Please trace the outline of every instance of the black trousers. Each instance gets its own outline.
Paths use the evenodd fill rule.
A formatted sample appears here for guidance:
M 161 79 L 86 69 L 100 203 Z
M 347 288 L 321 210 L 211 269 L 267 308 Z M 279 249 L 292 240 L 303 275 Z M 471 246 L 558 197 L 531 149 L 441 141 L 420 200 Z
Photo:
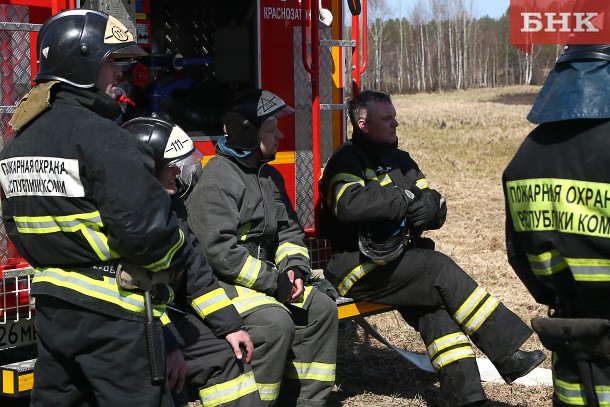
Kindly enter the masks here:
M 442 395 L 449 404 L 458 406 L 486 399 L 481 383 L 475 356 L 471 346 L 470 340 L 498 367 L 512 355 L 529 337 L 533 332 L 522 320 L 479 286 L 471 277 L 446 255 L 433 250 L 415 248 L 406 251 L 403 256 L 385 266 L 374 269 L 356 283 L 348 293 L 353 299 L 371 301 L 395 306 L 405 320 L 419 332 L 427 347 L 430 358 L 439 378 Z
M 173 406 L 167 382 L 162 386 L 153 386 L 151 382 L 148 357 L 145 343 L 144 326 L 142 322 L 120 319 L 91 311 L 53 297 L 38 295 L 36 299 L 36 319 L 35 323 L 38 335 L 38 345 L 39 355 L 34 368 L 34 386 L 31 397 L 31 406 L 60 406 L 64 407 L 79 406 L 106 406 L 110 407 L 125 406 Z M 159 333 L 162 338 L 161 323 L 158 324 Z

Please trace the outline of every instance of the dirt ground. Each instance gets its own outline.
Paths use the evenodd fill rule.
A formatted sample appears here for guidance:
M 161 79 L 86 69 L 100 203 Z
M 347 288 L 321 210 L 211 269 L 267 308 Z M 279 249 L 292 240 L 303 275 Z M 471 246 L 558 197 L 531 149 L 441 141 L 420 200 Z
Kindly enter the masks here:
M 448 207 L 448 217 L 443 229 L 427 234 L 436 241 L 437 249 L 450 256 L 483 286 L 528 323 L 532 317 L 546 315 L 546 309 L 534 302 L 512 271 L 506 260 L 504 236 L 504 207 L 501 183 L 501 175 L 520 143 L 534 126 L 525 119 L 539 89 L 534 87 L 512 87 L 506 88 L 459 91 L 447 93 L 394 96 L 393 100 L 397 110 L 400 144 L 418 163 L 431 185 L 445 196 Z M 443 406 L 435 376 L 418 370 L 352 324 L 343 324 L 340 334 L 336 385 L 328 406 L 335 407 Z M 484 388 L 495 406 L 551 406 L 551 386 L 525 386 L 485 383 Z M 396 346 L 422 354 L 425 349 L 417 333 L 404 322 L 396 311 L 368 318 Z M 543 348 L 535 335 L 524 346 L 528 349 Z M 543 367 L 550 367 L 549 352 Z

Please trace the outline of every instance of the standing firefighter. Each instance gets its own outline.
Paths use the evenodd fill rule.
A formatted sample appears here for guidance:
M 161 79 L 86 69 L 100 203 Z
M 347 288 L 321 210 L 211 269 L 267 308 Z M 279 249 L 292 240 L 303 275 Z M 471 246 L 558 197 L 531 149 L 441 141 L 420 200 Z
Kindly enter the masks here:
M 131 292 L 118 288 L 115 278 L 118 262 L 128 261 L 143 267 L 158 278 L 170 281 L 172 273 L 182 270 L 192 262 L 192 251 L 170 209 L 170 198 L 155 178 L 153 154 L 114 122 L 121 112 L 113 94 L 121 73 L 117 66 L 117 60 L 145 55 L 126 28 L 112 16 L 92 10 L 69 10 L 51 17 L 41 28 L 36 47 L 40 64 L 35 86 L 18 107 L 10 123 L 16 132 L 0 156 L 3 220 L 8 233 L 20 253 L 36 269 L 31 291 L 36 298 L 38 345 L 39 355 L 35 366 L 32 405 L 45 406 L 99 405 L 104 406 L 135 405 L 172 405 L 167 385 L 152 385 L 144 329 L 144 301 L 142 292 Z M 163 313 L 164 305 L 157 305 L 153 313 L 158 317 Z M 157 336 L 162 327 L 157 319 L 152 326 Z
M 553 351 L 554 406 L 586 405 L 591 406 L 610 406 L 610 252 L 610 45 L 568 45 L 548 76 L 527 119 L 537 126 L 524 141 L 505 171 L 503 178 L 507 214 L 506 227 L 507 250 L 510 263 L 538 303 L 549 305 L 551 318 L 534 319 L 533 325 L 545 346 Z
M 179 334 L 178 340 L 184 341 L 181 349 L 186 360 L 186 378 L 189 388 L 193 388 L 203 406 L 244 407 L 256 407 L 261 405 L 252 370 L 249 364 L 253 350 L 249 335 L 243 330 L 244 322 L 230 301 L 223 288 L 219 287 L 218 282 L 206 260 L 198 240 L 188 227 L 186 208 L 181 198 L 196 181 L 201 170 L 201 153 L 196 149 L 188 135 L 179 127 L 164 119 L 154 117 L 132 119 L 121 126 L 132 133 L 137 140 L 150 146 L 154 153 L 157 177 L 171 197 L 172 209 L 177 214 L 181 227 L 194 247 L 195 257 L 193 264 L 187 268 L 178 283 L 173 307 L 168 307 L 168 313 Z M 177 407 L 187 405 L 187 392 L 183 391 L 175 398 Z M 243 346 L 244 352 L 239 347 Z
M 353 128 L 352 138 L 333 153 L 324 170 L 320 185 L 320 190 L 323 202 L 322 225 L 323 234 L 332 240 L 333 254 L 326 271 L 326 277 L 335 284 L 340 294 L 358 300 L 371 301 L 395 306 L 407 322 L 418 330 L 426 345 L 430 360 L 437 373 L 445 401 L 452 406 L 478 406 L 486 403 L 474 352 L 469 339 L 490 358 L 506 382 L 510 383 L 529 372 L 545 358 L 542 351 L 527 352 L 519 349 L 532 333 L 531 329 L 513 313 L 481 287 L 447 256 L 434 250 L 432 241 L 418 237 L 423 231 L 440 228 L 445 221 L 446 209 L 444 200 L 438 192 L 431 189 L 425 177 L 408 153 L 398 148 L 396 112 L 389 95 L 372 91 L 363 91 L 348 102 L 348 112 Z
M 305 283 L 310 272 L 309 253 L 304 241 L 304 232 L 291 205 L 280 173 L 266 162 L 273 160 L 283 136 L 278 127 L 278 118 L 294 111 L 276 95 L 260 89 L 240 92 L 236 95 L 223 119 L 228 137 L 220 139 L 216 147 L 217 154 L 204 167 L 202 177 L 188 199 L 189 223 L 201 242 L 208 260 L 232 301 L 244 319 L 255 348 L 252 364 L 260 395 L 265 405 L 290 406 L 323 406 L 333 387 L 335 375 L 337 328 L 337 311 L 335 303 L 328 297 Z

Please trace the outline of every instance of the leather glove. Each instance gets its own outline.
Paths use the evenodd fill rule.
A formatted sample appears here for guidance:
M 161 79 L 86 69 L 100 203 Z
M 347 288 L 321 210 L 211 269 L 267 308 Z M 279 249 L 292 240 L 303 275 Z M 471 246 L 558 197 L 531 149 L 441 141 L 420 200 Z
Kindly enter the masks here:
M 294 282 L 290 280 L 286 271 L 283 271 L 278 274 L 277 284 L 276 299 L 282 303 L 287 302 L 290 298 L 294 286 Z M 295 280 L 299 278 L 303 279 L 303 273 L 295 267 L 291 270 L 293 270 Z
M 423 231 L 432 222 L 436 220 L 442 212 L 441 207 L 444 202 L 444 200 L 438 192 L 430 189 L 420 190 L 416 187 L 412 187 L 416 197 L 415 201 L 407 208 L 406 216 L 407 224 L 412 231 L 419 232 Z M 445 207 L 445 217 L 446 215 L 446 205 Z
M 445 199 L 441 195 L 437 190 L 427 189 L 422 192 L 432 195 L 434 199 L 438 200 L 439 204 L 439 208 L 436 215 L 436 218 L 427 224 L 426 229 L 429 230 L 435 230 L 441 228 L 445 222 L 447 214 L 447 208 Z
M 177 277 L 177 273 L 166 271 L 153 272 L 140 266 L 130 262 L 122 260 L 120 264 L 118 265 L 116 273 L 116 280 L 119 287 L 126 290 L 138 290 L 148 291 L 158 284 L 164 285 L 168 285 Z

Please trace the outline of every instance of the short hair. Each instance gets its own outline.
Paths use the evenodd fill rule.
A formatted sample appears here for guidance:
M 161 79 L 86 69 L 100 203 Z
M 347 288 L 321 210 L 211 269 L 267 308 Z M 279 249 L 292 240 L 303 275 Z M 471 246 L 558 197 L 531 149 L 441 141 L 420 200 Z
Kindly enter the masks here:
M 372 101 L 381 102 L 392 103 L 390 95 L 383 92 L 370 90 L 366 90 L 347 100 L 347 112 L 351 123 L 354 128 L 358 128 L 358 121 L 362 116 L 363 112 L 368 110 L 369 106 Z

